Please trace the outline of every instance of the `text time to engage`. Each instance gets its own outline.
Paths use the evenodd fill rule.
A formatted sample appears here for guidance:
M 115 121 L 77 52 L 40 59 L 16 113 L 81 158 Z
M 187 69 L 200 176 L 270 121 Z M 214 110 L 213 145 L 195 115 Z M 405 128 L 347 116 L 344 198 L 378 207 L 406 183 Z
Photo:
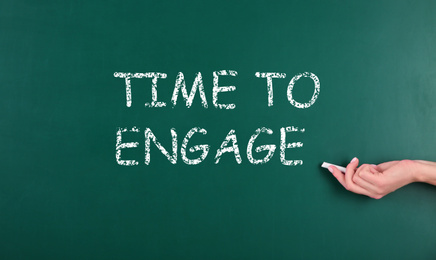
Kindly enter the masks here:
M 318 78 L 315 74 L 308 72 L 304 72 L 293 77 L 289 83 L 287 91 L 287 96 L 291 105 L 300 109 L 306 109 L 313 105 L 319 96 L 320 88 L 320 83 Z M 113 77 L 125 79 L 126 97 L 126 107 L 132 107 L 132 90 L 130 78 L 148 78 L 152 79 L 151 90 L 152 94 L 152 98 L 151 102 L 145 103 L 145 107 L 166 107 L 166 102 L 157 100 L 157 83 L 158 79 L 164 79 L 168 76 L 164 73 L 152 72 L 142 73 L 133 73 L 115 72 Z M 189 94 L 188 93 L 183 73 L 179 72 L 175 81 L 175 85 L 171 101 L 174 107 L 177 103 L 179 93 L 181 92 L 187 108 L 191 106 L 198 90 L 201 101 L 203 107 L 207 109 L 208 105 L 206 97 L 201 72 L 197 73 Z M 207 144 L 195 145 L 187 149 L 190 140 L 194 134 L 198 134 L 207 135 L 207 130 L 200 127 L 194 127 L 185 135 L 180 148 L 180 153 L 183 163 L 190 165 L 195 165 L 205 161 L 211 147 Z M 261 133 L 272 135 L 274 131 L 266 127 L 261 127 L 256 129 L 254 133 L 249 139 L 246 152 L 248 161 L 253 164 L 263 164 L 268 162 L 273 156 L 277 146 L 273 144 L 261 145 L 254 148 L 253 147 L 256 140 Z M 172 128 L 171 133 L 172 140 L 171 153 L 157 139 L 155 135 L 150 128 L 146 128 L 144 132 L 145 156 L 144 162 L 147 166 L 151 161 L 150 149 L 151 141 L 172 164 L 176 164 L 178 156 L 178 138 L 176 129 Z M 294 166 L 303 164 L 303 160 L 286 160 L 286 149 L 297 148 L 303 147 L 303 142 L 287 142 L 286 138 L 287 133 L 296 132 L 304 133 L 306 129 L 293 126 L 289 126 L 280 128 L 280 160 L 283 165 Z M 219 76 L 238 76 L 237 72 L 233 70 L 213 71 L 213 84 L 212 99 L 214 107 L 218 109 L 235 109 L 236 104 L 219 104 L 218 94 L 222 92 L 230 92 L 235 90 L 236 86 L 219 86 Z M 138 160 L 122 158 L 121 153 L 122 149 L 134 148 L 138 148 L 139 142 L 131 142 L 123 143 L 122 138 L 123 133 L 130 132 L 139 132 L 140 130 L 136 126 L 129 129 L 119 127 L 116 134 L 116 160 L 119 165 L 130 166 L 139 165 Z M 240 151 L 237 141 L 236 131 L 231 129 L 215 153 L 215 164 L 218 164 L 222 155 L 229 152 L 233 152 L 238 165 L 242 162 Z M 296 101 L 293 97 L 292 93 L 294 85 L 301 77 L 307 77 L 312 79 L 314 83 L 314 91 L 310 100 L 304 103 Z M 273 86 L 272 82 L 273 78 L 286 78 L 286 73 L 270 72 L 256 72 L 255 76 L 259 78 L 267 78 L 268 106 L 273 106 Z M 265 156 L 261 159 L 253 157 L 253 149 L 257 153 L 267 152 Z M 201 154 L 195 158 L 188 158 L 187 154 L 187 150 L 191 153 L 196 153 L 201 152 Z

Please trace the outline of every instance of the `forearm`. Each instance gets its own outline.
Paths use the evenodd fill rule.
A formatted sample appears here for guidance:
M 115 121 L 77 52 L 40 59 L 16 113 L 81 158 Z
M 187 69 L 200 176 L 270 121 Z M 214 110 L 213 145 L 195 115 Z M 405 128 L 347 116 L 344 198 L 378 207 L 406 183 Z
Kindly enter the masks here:
M 428 183 L 434 185 L 436 185 L 436 162 L 425 161 L 421 160 L 415 160 L 417 161 L 413 161 L 415 165 L 414 170 L 414 175 L 417 182 L 423 182 Z

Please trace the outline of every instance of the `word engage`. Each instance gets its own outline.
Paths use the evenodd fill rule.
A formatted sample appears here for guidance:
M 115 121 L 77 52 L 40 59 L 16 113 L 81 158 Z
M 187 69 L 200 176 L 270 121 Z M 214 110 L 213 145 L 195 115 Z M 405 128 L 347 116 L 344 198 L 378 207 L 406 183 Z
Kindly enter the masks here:
M 312 106 L 318 98 L 320 91 L 320 82 L 317 76 L 309 71 L 292 76 L 287 89 L 287 98 L 291 105 L 299 109 L 306 109 Z M 133 73 L 127 72 L 115 72 L 113 77 L 125 79 L 126 107 L 132 107 L 132 92 L 131 79 L 151 78 L 151 101 L 146 103 L 144 107 L 155 108 L 167 107 L 167 103 L 158 99 L 158 79 L 167 79 L 167 74 L 158 72 Z M 176 107 L 180 92 L 187 108 L 191 107 L 197 94 L 204 109 L 209 107 L 204 88 L 202 74 L 197 72 L 189 93 L 183 72 L 179 72 L 175 78 L 175 83 L 171 99 L 172 106 Z M 246 154 L 248 161 L 252 164 L 263 164 L 268 162 L 273 156 L 277 146 L 273 144 L 261 145 L 253 148 L 255 141 L 261 133 L 272 135 L 274 131 L 265 127 L 256 128 L 254 133 L 248 141 Z M 151 159 L 150 148 L 152 142 L 168 160 L 172 164 L 176 164 L 178 157 L 178 138 L 176 129 L 171 127 L 171 135 L 172 139 L 171 152 L 162 146 L 150 128 L 146 128 L 144 132 L 145 156 L 144 165 L 149 165 Z M 195 158 L 188 158 L 187 151 L 188 143 L 194 134 L 206 135 L 208 130 L 198 127 L 193 127 L 186 133 L 180 148 L 180 154 L 183 162 L 188 165 L 197 165 L 205 160 L 210 150 L 209 144 L 194 145 L 188 149 L 190 153 L 202 153 Z M 212 103 L 215 108 L 230 110 L 235 109 L 236 104 L 223 104 L 219 102 L 219 93 L 236 91 L 236 86 L 220 86 L 219 81 L 220 77 L 227 76 L 234 77 L 238 75 L 237 71 L 231 70 L 213 71 L 212 94 Z M 303 160 L 286 160 L 286 149 L 303 147 L 303 142 L 286 142 L 286 133 L 295 132 L 305 133 L 305 129 L 292 126 L 280 127 L 280 160 L 283 165 L 291 166 L 302 165 Z M 116 161 L 118 165 L 129 166 L 139 165 L 139 161 L 123 159 L 120 152 L 124 149 L 133 148 L 138 148 L 139 142 L 122 142 L 122 134 L 128 132 L 136 133 L 140 131 L 137 127 L 127 128 L 118 127 L 116 134 Z M 219 163 L 221 156 L 225 153 L 233 153 L 238 165 L 242 162 L 235 129 L 231 129 L 215 153 L 215 164 Z M 314 91 L 311 99 L 306 102 L 300 102 L 295 100 L 292 93 L 295 85 L 302 77 L 311 78 L 314 84 Z M 286 73 L 272 72 L 255 72 L 254 77 L 266 79 L 266 83 L 268 98 L 268 107 L 273 106 L 273 79 L 286 77 Z M 261 159 L 253 157 L 253 149 L 256 153 L 267 152 L 265 156 Z
M 173 164 L 177 164 L 177 156 L 178 144 L 177 133 L 174 128 L 171 129 L 172 141 L 172 155 L 164 148 L 150 129 L 147 127 L 144 133 L 145 137 L 145 164 L 148 165 L 151 159 L 150 152 L 151 140 L 165 157 Z M 207 144 L 196 145 L 189 148 L 190 153 L 194 153 L 198 151 L 202 151 L 201 155 L 194 159 L 188 158 L 186 152 L 188 144 L 191 138 L 196 132 L 204 135 L 208 134 L 205 128 L 193 127 L 184 137 L 180 151 L 181 156 L 184 163 L 190 165 L 195 165 L 201 163 L 207 156 L 211 146 Z M 255 130 L 255 132 L 249 139 L 247 147 L 247 157 L 250 163 L 255 164 L 262 164 L 268 162 L 273 156 L 276 149 L 276 145 L 272 144 L 258 146 L 254 150 L 258 153 L 268 151 L 267 155 L 262 159 L 255 159 L 253 156 L 253 145 L 260 133 L 265 133 L 269 135 L 273 134 L 273 130 L 263 127 Z M 303 143 L 299 142 L 286 143 L 286 134 L 292 132 L 300 132 L 304 133 L 306 129 L 300 129 L 293 126 L 280 128 L 280 160 L 283 165 L 303 165 L 303 160 L 286 160 L 285 151 L 290 148 L 299 148 L 303 146 Z M 242 161 L 237 141 L 237 137 L 234 129 L 231 129 L 225 138 L 220 147 L 217 151 L 215 157 L 215 165 L 219 162 L 221 157 L 224 153 L 233 152 L 237 163 L 240 164 Z M 140 132 L 138 128 L 134 127 L 130 130 L 123 128 L 119 128 L 117 132 L 116 145 L 116 160 L 119 165 L 133 166 L 140 163 L 136 160 L 125 160 L 121 159 L 121 150 L 127 148 L 137 148 L 140 142 L 134 142 L 122 143 L 122 133 L 127 132 Z

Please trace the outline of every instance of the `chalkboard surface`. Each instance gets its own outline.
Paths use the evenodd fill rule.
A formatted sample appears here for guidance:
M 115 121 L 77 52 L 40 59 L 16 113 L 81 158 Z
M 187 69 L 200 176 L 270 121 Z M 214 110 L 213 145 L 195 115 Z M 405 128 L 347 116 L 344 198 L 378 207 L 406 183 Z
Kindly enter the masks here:
M 0 3 L 0 139 L 1 168 L 0 173 L 0 259 L 436 259 L 436 187 L 424 184 L 412 184 L 379 200 L 346 192 L 327 170 L 319 168 L 323 161 L 345 166 L 355 155 L 364 163 L 379 163 L 400 158 L 436 160 L 436 1 L 87 1 L 48 1 L 5 0 Z

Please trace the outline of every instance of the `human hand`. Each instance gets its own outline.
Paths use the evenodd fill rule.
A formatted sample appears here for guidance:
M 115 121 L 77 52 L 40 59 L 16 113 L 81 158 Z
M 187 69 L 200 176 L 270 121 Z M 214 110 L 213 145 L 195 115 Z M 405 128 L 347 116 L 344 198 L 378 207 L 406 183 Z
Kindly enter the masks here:
M 383 163 L 377 166 L 375 165 L 364 164 L 357 168 L 359 161 L 356 157 L 348 164 L 345 175 L 335 167 L 330 165 L 329 169 L 337 180 L 348 190 L 355 193 L 365 195 L 375 199 L 379 199 L 392 192 L 412 182 L 416 181 L 414 174 L 415 172 L 415 162 L 410 160 L 394 161 Z

